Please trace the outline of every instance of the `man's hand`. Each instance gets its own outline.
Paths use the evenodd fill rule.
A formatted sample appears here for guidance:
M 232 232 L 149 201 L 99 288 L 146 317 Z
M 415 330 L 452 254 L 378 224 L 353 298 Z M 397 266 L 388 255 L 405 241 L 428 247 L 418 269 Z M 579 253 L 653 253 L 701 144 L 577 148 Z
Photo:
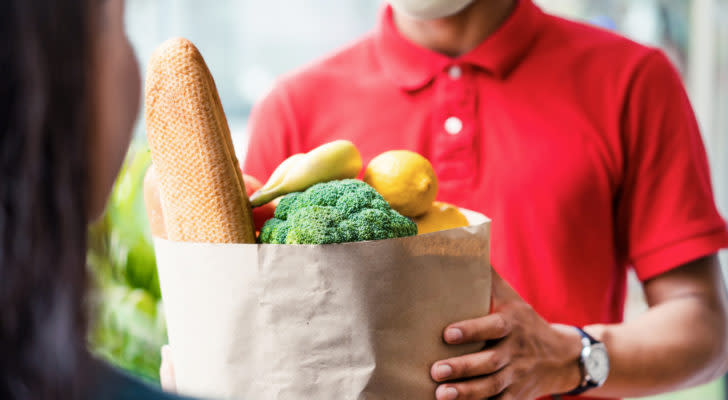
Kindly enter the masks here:
M 431 369 L 432 379 L 441 383 L 436 390 L 437 400 L 468 399 L 530 400 L 541 396 L 565 392 L 577 387 L 581 378 L 578 363 L 581 346 L 580 336 L 573 328 L 549 324 L 542 318 L 504 281 L 495 272 L 493 276 L 492 314 L 479 318 L 455 323 L 445 328 L 443 336 L 447 344 L 485 342 L 484 349 L 479 352 L 436 362 Z

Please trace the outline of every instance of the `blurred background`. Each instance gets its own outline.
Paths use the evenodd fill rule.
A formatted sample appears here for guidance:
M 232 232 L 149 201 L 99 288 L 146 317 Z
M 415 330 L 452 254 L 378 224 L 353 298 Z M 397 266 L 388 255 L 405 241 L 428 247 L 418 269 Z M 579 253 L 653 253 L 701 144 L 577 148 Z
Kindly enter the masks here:
M 144 72 L 145 65 L 155 47 L 170 36 L 185 36 L 200 48 L 215 78 L 230 125 L 238 158 L 244 158 L 247 148 L 246 121 L 251 108 L 271 87 L 278 76 L 339 48 L 371 29 L 375 24 L 382 0 L 269 0 L 263 1 L 241 0 L 127 0 L 127 29 Z M 142 121 L 138 122 L 136 138 L 111 198 L 105 218 L 91 229 L 89 263 L 99 289 L 91 300 L 95 310 L 89 342 L 95 354 L 151 382 L 158 382 L 159 348 L 166 341 L 166 332 L 150 235 L 148 231 L 141 190 L 143 175 L 149 163 L 149 155 L 145 147 Z M 616 31 L 639 42 L 663 48 L 682 74 L 700 123 L 711 163 L 716 199 L 724 216 L 728 216 L 728 60 L 728 0 L 535 0 L 544 10 Z M 688 399 L 721 400 L 726 398 L 723 380 L 690 391 L 658 397 L 662 400 Z M 646 308 L 638 282 L 632 276 L 625 317 L 632 318 Z M 722 255 L 723 266 L 728 268 L 728 253 Z

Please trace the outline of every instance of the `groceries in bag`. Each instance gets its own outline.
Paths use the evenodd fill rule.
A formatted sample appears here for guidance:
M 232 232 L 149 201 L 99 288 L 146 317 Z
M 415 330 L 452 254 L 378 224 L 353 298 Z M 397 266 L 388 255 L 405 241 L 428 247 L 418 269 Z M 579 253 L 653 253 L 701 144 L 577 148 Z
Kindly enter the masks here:
M 387 198 L 406 197 L 402 210 L 418 220 L 432 213 L 437 184 L 434 174 L 410 197 L 401 185 L 430 165 L 410 152 L 396 153 L 410 160 L 404 168 L 370 169 L 369 179 L 383 170 L 390 180 L 372 179 L 373 186 L 354 178 L 361 171 L 361 158 L 353 143 L 339 140 L 305 154 L 291 157 L 283 163 L 255 197 L 258 208 L 275 206 L 275 211 L 262 228 L 258 240 L 281 244 L 255 243 L 255 228 L 246 194 L 255 189 L 247 187 L 240 171 L 215 87 L 200 54 L 188 41 L 177 39 L 163 44 L 152 59 L 146 89 L 147 126 L 154 167 L 150 172 L 148 208 L 161 210 L 154 242 L 170 345 L 175 349 L 175 381 L 179 393 L 207 398 L 278 400 L 318 399 L 345 400 L 415 399 L 432 397 L 436 387 L 428 372 L 433 362 L 478 351 L 482 344 L 446 345 L 441 338 L 444 325 L 485 315 L 490 311 L 489 221 L 485 216 L 463 210 L 470 226 L 417 236 L 417 223 L 392 207 Z M 417 211 L 407 211 L 405 205 L 417 205 Z M 380 182 L 397 183 L 390 188 Z M 450 225 L 438 222 L 437 229 Z

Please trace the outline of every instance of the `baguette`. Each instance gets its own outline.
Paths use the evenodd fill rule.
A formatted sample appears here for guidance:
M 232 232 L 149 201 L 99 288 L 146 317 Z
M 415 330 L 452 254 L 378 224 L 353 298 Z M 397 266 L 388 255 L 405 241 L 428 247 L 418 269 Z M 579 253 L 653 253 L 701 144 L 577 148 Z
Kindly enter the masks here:
M 203 58 L 195 46 L 186 39 L 176 38 L 163 43 L 154 53 L 149 63 L 145 86 L 145 113 L 147 136 L 158 181 L 161 204 L 168 239 L 175 241 L 219 243 L 255 243 L 255 233 L 250 204 L 232 144 L 229 129 L 214 81 Z

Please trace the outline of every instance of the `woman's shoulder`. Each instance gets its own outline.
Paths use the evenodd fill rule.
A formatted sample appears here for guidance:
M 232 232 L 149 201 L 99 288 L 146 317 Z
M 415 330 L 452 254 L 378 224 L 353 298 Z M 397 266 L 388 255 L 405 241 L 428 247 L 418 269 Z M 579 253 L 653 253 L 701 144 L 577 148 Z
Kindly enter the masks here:
M 101 361 L 95 360 L 91 362 L 84 398 L 90 400 L 191 400 L 191 399 L 166 393 L 162 391 L 157 387 L 142 381 Z

